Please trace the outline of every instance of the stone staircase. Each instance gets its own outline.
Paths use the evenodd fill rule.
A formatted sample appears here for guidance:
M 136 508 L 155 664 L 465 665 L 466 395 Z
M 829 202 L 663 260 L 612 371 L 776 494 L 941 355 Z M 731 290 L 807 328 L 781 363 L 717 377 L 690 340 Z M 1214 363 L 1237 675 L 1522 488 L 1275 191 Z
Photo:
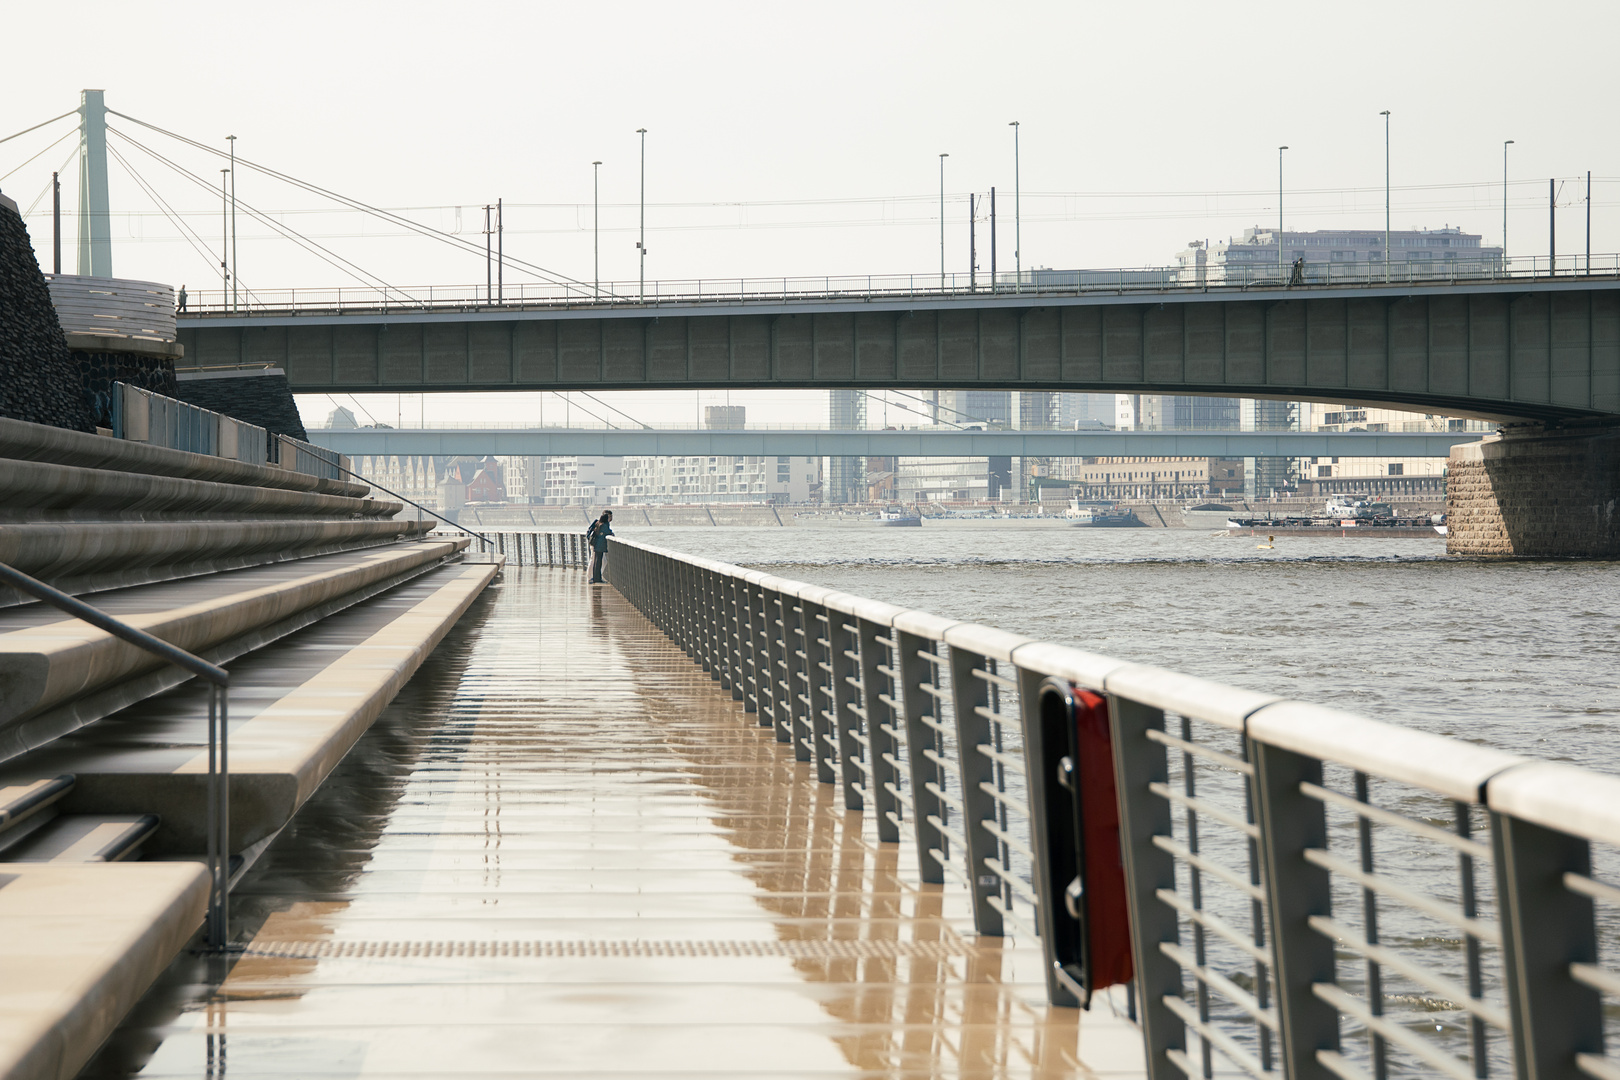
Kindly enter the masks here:
M 364 483 L 310 473 L 305 450 L 282 456 L 293 467 L 0 418 L 0 561 L 229 671 L 230 798 L 225 852 L 232 881 L 264 850 L 499 571 L 500 559 L 467 562 L 465 538 L 428 535 L 434 523 L 400 519 L 398 502 L 375 499 Z M 208 905 L 209 689 L 149 652 L 8 588 L 0 588 L 0 987 L 27 993 L 0 993 L 0 1078 L 73 1077 L 179 950 L 196 942 Z

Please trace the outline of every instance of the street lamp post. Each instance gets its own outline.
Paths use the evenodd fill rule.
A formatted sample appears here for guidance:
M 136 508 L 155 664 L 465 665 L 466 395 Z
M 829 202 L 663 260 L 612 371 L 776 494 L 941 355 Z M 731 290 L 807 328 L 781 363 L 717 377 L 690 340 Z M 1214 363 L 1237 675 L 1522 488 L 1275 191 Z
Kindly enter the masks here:
M 1387 284 L 1389 280 L 1390 242 L 1391 228 L 1391 197 L 1390 174 L 1390 110 L 1383 110 L 1380 115 L 1384 117 L 1386 124 L 1386 224 L 1383 259 L 1384 265 L 1384 277 Z
M 229 169 L 221 169 L 222 219 L 222 246 L 221 257 L 222 289 L 221 308 L 225 307 L 228 301 L 231 278 L 229 267 L 229 202 L 228 185 Z
M 645 262 L 647 251 L 645 244 L 645 137 L 647 129 L 636 129 L 641 137 L 640 166 L 640 238 L 637 244 L 640 254 L 639 298 L 643 303 L 645 299 Z
M 231 307 L 234 311 L 238 307 L 237 244 L 235 180 L 234 135 L 227 135 L 230 151 L 230 264 L 231 286 Z
M 599 168 L 602 162 L 598 160 L 593 163 L 593 288 L 595 295 L 600 296 L 599 244 Z
M 1283 145 L 1278 148 L 1279 156 L 1279 200 L 1278 204 L 1279 220 L 1277 239 L 1279 251 L 1279 272 L 1280 276 L 1286 277 L 1285 271 L 1283 239 L 1283 153 L 1290 147 Z
M 1019 141 L 1020 121 L 1013 121 L 1008 125 L 1014 127 L 1015 143 L 1015 291 L 1021 291 L 1021 187 Z
M 1514 144 L 1514 140 L 1509 139 L 1503 142 L 1503 207 L 1502 230 L 1502 252 L 1504 273 L 1507 269 L 1508 201 L 1508 147 Z
M 945 201 L 944 168 L 945 158 L 949 157 L 949 153 L 940 153 L 940 216 L 940 286 L 943 291 L 945 287 Z

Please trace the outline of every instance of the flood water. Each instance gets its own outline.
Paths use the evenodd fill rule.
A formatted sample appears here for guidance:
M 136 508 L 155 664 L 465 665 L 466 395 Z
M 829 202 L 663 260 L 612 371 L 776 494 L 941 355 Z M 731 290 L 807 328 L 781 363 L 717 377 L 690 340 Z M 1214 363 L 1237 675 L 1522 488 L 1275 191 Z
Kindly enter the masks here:
M 1277 538 L 1273 550 L 1258 550 L 1254 539 L 1195 530 L 1043 528 L 924 528 L 820 529 L 621 529 L 622 537 L 762 569 L 778 575 L 1081 648 L 1541 757 L 1620 771 L 1620 562 L 1490 561 L 1448 557 L 1442 539 Z

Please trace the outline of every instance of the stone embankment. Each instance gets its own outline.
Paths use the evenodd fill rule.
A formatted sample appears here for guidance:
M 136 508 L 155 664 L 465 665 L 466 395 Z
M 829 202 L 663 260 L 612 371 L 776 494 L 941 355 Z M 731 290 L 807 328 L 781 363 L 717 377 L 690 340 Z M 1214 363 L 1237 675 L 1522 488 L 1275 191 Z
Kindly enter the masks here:
M 1612 558 L 1620 555 L 1620 426 L 1568 426 L 1561 428 L 1512 428 L 1477 443 L 1454 447 L 1450 456 L 1448 495 L 1448 554 L 1493 557 L 1559 557 Z
M 91 431 L 95 423 L 80 375 L 71 356 L 25 226 L 14 203 L 0 195 L 0 416 L 79 431 Z

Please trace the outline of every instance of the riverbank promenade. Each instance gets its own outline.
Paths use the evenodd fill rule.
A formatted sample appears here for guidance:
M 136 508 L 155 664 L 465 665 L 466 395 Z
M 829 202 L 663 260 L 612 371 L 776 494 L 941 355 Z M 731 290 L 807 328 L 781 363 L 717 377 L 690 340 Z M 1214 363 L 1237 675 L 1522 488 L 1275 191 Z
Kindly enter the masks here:
M 975 936 L 965 889 L 918 881 L 912 842 L 878 843 L 872 813 L 846 812 L 840 796 L 611 587 L 589 587 L 578 569 L 509 566 L 421 674 L 232 895 L 238 927 L 257 930 L 217 990 L 200 980 L 154 994 L 125 1024 L 87 1075 L 115 1075 L 156 1046 L 142 1077 L 194 1077 L 244 1069 L 256 1076 L 941 1076 L 1142 1077 L 1142 1034 L 1123 1015 L 1123 999 L 1098 1000 L 1090 1011 L 1047 1006 L 1037 941 Z

